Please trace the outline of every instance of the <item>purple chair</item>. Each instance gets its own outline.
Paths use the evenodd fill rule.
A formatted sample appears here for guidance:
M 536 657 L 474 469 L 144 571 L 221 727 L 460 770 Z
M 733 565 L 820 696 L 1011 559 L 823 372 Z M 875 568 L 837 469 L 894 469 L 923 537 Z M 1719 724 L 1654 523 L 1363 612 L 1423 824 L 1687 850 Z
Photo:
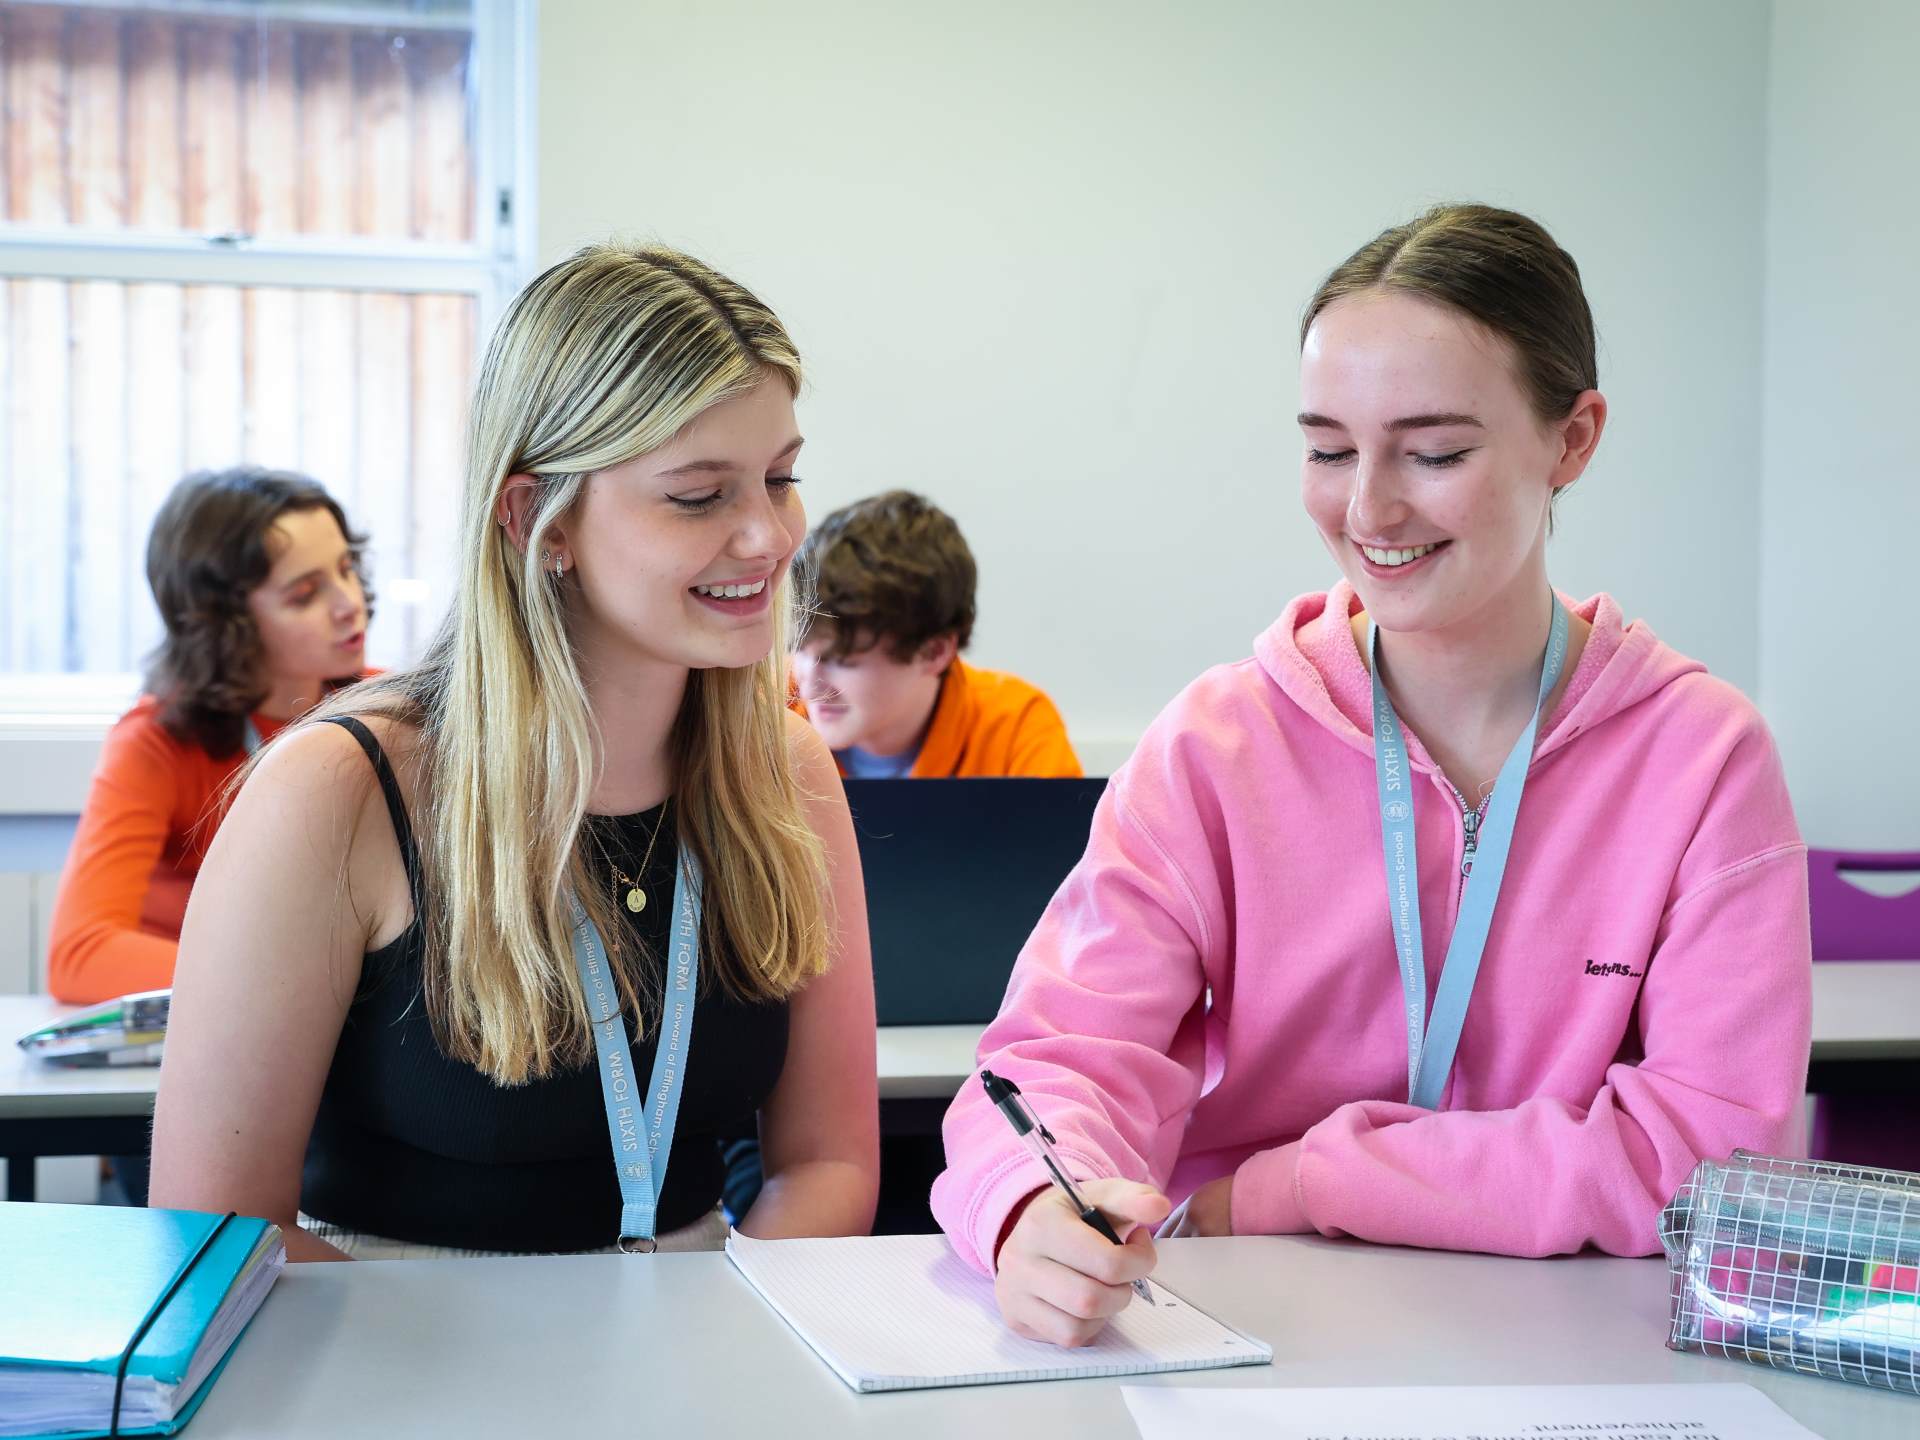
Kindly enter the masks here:
M 1815 962 L 1837 960 L 1920 959 L 1920 888 L 1892 898 L 1871 894 L 1846 881 L 1843 871 L 1920 874 L 1920 853 L 1859 853 L 1810 849 L 1809 868 L 1812 954 Z M 1809 1147 L 1813 1158 L 1920 1171 L 1920 1094 L 1818 1095 Z

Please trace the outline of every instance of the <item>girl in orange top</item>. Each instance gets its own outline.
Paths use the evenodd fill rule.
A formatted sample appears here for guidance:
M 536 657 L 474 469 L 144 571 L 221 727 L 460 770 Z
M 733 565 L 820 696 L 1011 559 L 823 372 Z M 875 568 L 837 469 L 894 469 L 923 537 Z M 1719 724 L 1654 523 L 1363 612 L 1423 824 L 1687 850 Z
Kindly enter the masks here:
M 81 1004 L 172 984 L 177 941 L 189 891 L 221 818 L 226 784 L 250 752 L 328 691 L 360 678 L 371 598 L 362 578 L 361 547 L 341 508 L 317 482 L 295 474 L 246 467 L 189 475 L 176 486 L 157 515 L 146 552 L 148 577 L 166 635 L 150 666 L 145 693 L 108 736 L 63 874 L 53 916 L 49 956 L 49 989 L 61 1001 Z

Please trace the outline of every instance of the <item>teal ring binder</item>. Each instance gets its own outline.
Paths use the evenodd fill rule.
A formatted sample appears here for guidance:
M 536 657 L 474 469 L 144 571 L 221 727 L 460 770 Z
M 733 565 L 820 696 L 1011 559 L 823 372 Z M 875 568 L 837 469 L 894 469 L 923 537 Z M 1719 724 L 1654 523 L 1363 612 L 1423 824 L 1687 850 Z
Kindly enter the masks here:
M 142 1340 L 202 1257 L 209 1251 L 214 1241 L 227 1224 L 237 1216 L 230 1210 L 217 1219 L 199 1245 L 177 1270 L 171 1281 L 151 1307 L 122 1352 L 115 1373 L 115 1385 L 109 1431 L 109 1437 L 120 1437 L 119 1426 L 125 1378 L 133 1355 Z

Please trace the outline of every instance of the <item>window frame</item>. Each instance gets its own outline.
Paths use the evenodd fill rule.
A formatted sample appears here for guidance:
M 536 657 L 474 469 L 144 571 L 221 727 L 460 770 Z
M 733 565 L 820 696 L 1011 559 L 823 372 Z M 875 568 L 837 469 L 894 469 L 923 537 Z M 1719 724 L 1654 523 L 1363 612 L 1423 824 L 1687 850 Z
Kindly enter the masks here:
M 470 0 L 473 41 L 470 80 L 474 93 L 474 242 L 465 246 L 375 237 L 271 237 L 179 231 L 0 225 L 0 278 L 150 282 L 467 295 L 476 303 L 476 336 L 482 345 L 504 307 L 531 273 L 537 242 L 535 101 L 537 0 Z M 96 746 L 139 690 L 137 674 L 0 671 L 0 789 L 0 816 L 78 811 Z M 258 6 L 206 1 L 142 6 L 139 0 L 56 0 L 71 9 L 153 10 L 167 15 L 406 25 L 409 17 L 355 5 L 297 0 Z

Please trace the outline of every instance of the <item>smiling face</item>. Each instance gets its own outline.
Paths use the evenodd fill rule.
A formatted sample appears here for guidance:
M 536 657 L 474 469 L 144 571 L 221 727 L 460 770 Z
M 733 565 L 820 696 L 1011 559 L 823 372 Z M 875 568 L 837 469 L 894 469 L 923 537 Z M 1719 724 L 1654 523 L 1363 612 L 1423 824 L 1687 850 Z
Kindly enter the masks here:
M 749 392 L 708 408 L 661 449 L 589 476 L 572 512 L 541 544 L 565 559 L 570 578 L 577 576 L 573 621 L 583 653 L 607 659 L 623 654 L 694 669 L 747 667 L 765 658 L 773 646 L 773 597 L 806 530 L 793 470 L 800 448 L 791 394 L 784 380 L 770 375 Z
M 330 510 L 318 507 L 284 512 L 270 528 L 267 544 L 273 560 L 266 580 L 248 594 L 247 605 L 261 640 L 263 668 L 271 696 L 295 695 L 310 701 L 322 681 L 358 675 L 363 667 L 368 608 L 352 548 Z
M 876 755 L 898 755 L 913 747 L 926 730 L 941 692 L 943 677 L 958 651 L 953 636 L 939 637 L 905 660 L 895 655 L 887 644 L 868 642 L 844 656 L 832 656 L 832 636 L 815 636 L 802 645 L 793 656 L 793 679 L 811 722 L 832 751 L 856 747 Z
M 1565 420 L 1542 422 L 1520 383 L 1512 346 L 1458 310 L 1404 294 L 1375 290 L 1336 301 L 1316 316 L 1302 351 L 1300 424 L 1307 443 L 1302 479 L 1304 504 L 1334 558 L 1381 629 L 1406 632 L 1448 630 L 1546 586 L 1544 553 L 1550 496 L 1584 471 L 1604 419 L 1604 400 L 1586 391 Z

